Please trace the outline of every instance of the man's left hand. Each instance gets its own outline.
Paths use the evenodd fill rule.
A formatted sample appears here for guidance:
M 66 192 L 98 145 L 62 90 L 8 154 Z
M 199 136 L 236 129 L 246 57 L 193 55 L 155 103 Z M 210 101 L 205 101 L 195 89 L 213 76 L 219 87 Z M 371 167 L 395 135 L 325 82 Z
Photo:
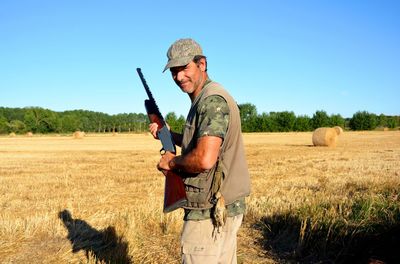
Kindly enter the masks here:
M 161 171 L 168 171 L 172 169 L 169 165 L 171 160 L 176 156 L 176 155 L 168 151 L 166 151 L 165 154 L 162 155 L 160 160 L 158 164 L 157 165 L 157 169 Z

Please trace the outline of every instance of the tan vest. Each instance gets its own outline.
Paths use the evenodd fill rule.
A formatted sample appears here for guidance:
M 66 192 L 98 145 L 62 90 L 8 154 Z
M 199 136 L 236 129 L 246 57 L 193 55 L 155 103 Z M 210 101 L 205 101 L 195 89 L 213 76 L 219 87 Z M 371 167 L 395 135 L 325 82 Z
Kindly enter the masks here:
M 229 122 L 227 132 L 220 149 L 219 162 L 222 166 L 223 178 L 220 191 L 225 199 L 226 205 L 233 203 L 233 202 L 250 194 L 250 181 L 241 132 L 241 126 L 239 109 L 235 101 L 221 85 L 214 82 L 210 82 L 204 86 L 201 92 L 195 99 L 188 114 L 183 135 L 182 150 L 183 155 L 189 152 L 196 147 L 198 138 L 195 137 L 196 133 L 197 113 L 197 108 L 200 102 L 210 95 L 217 95 L 221 96 L 227 101 L 229 109 Z M 211 198 L 211 186 L 216 167 L 215 166 L 211 169 L 198 174 L 185 175 L 184 181 L 188 202 L 184 208 L 193 209 L 206 208 L 210 208 L 214 205 L 210 202 Z

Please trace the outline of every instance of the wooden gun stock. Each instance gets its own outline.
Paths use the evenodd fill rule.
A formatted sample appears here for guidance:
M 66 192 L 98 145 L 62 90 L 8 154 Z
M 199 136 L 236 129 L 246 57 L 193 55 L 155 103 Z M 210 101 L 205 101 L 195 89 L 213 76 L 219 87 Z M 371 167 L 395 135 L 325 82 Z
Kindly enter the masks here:
M 167 171 L 164 175 L 165 175 L 165 180 L 164 201 L 163 212 L 166 213 L 171 212 L 186 205 L 187 201 L 185 187 L 183 183 L 182 178 L 177 174 L 171 171 Z

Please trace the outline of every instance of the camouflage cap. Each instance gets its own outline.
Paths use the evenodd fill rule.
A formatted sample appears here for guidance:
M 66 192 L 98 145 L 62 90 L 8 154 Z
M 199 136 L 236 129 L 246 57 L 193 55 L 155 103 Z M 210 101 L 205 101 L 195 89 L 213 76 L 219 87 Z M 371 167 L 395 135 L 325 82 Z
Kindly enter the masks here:
M 164 73 L 168 69 L 172 67 L 184 66 L 190 63 L 196 55 L 203 55 L 202 50 L 199 44 L 192 39 L 189 38 L 185 39 L 180 39 L 174 42 L 170 47 L 167 52 L 168 62 L 165 67 L 163 71 Z

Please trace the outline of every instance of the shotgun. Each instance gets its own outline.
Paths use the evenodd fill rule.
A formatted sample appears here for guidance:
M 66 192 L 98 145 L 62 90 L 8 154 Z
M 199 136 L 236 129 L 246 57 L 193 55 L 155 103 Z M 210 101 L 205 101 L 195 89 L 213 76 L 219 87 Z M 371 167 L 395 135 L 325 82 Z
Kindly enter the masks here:
M 176 149 L 174 141 L 171 133 L 167 126 L 165 121 L 159 109 L 147 83 L 142 73 L 140 68 L 137 68 L 137 72 L 141 80 L 149 99 L 145 99 L 145 106 L 147 114 L 151 123 L 155 122 L 158 124 L 158 128 L 157 135 L 160 140 L 162 144 L 162 148 L 160 152 L 162 156 L 166 151 L 176 154 Z M 186 195 L 184 184 L 182 179 L 179 175 L 172 171 L 167 171 L 165 174 L 164 204 L 163 208 L 163 212 L 166 213 L 171 212 L 181 207 L 186 204 L 187 200 Z

